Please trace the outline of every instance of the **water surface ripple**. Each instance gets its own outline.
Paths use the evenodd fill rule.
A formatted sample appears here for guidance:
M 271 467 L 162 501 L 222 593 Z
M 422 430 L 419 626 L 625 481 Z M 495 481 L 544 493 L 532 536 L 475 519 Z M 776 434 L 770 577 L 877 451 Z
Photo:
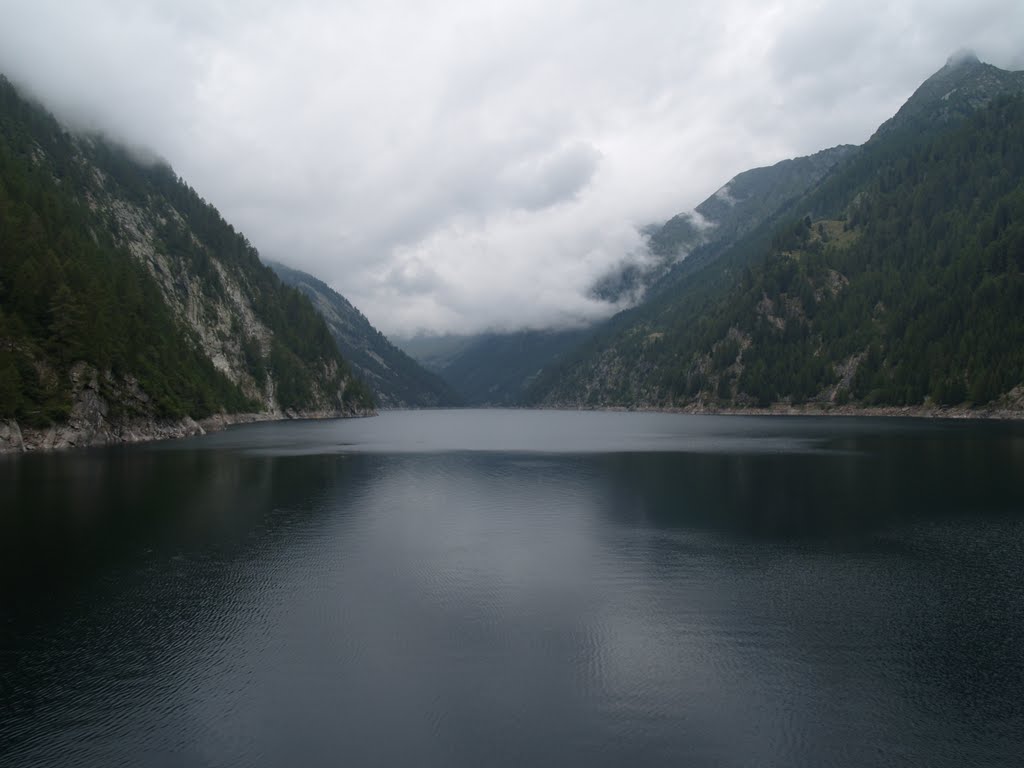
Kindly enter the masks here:
M 868 419 L 705 417 L 626 413 L 449 411 L 388 413 L 368 420 L 253 425 L 193 440 L 138 447 L 4 458 L 0 463 L 0 766 L 666 765 L 711 766 L 1020 766 L 1024 740 L 1024 428 L 1011 424 Z

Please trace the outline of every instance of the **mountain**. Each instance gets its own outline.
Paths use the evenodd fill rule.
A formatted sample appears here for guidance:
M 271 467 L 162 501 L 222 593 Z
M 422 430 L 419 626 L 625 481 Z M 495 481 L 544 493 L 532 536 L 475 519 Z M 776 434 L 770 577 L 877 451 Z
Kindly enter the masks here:
M 1024 400 L 1024 73 L 1002 71 L 971 57 L 957 57 L 924 83 L 863 147 L 851 153 L 815 184 L 720 252 L 691 263 L 696 251 L 654 287 L 646 304 L 619 315 L 555 369 L 547 369 L 532 386 L 529 400 L 549 405 L 634 406 L 694 408 L 726 408 L 788 404 L 904 406 L 982 406 L 1020 410 Z
M 690 212 L 680 213 L 661 225 L 647 228 L 649 258 L 627 261 L 598 279 L 589 291 L 593 297 L 614 304 L 635 304 L 649 299 L 686 274 L 716 257 L 743 235 L 770 220 L 787 205 L 811 189 L 838 164 L 856 153 L 857 148 L 845 145 L 739 174 Z M 410 354 L 441 375 L 471 405 L 519 405 L 545 372 L 561 364 L 577 347 L 606 326 L 600 322 L 587 329 L 564 331 L 530 331 L 462 336 L 423 337 L 403 342 Z
M 125 149 L 98 137 L 69 134 L 46 110 L 21 96 L 9 81 L 0 79 L 0 449 L 45 448 L 142 439 L 203 431 L 198 419 L 230 420 L 320 415 L 354 415 L 372 412 L 373 402 L 366 386 L 351 374 L 325 323 L 301 293 L 284 285 L 259 259 L 255 248 L 165 164 L 142 162 Z
M 857 148 L 851 145 L 841 145 L 804 157 L 785 160 L 768 167 L 752 169 L 738 174 L 691 211 L 681 212 L 663 224 L 647 228 L 649 258 L 641 261 L 628 261 L 597 280 L 591 290 L 591 296 L 614 304 L 628 299 L 634 303 L 646 297 L 648 291 L 661 280 L 659 290 L 669 283 L 661 279 L 675 267 L 675 278 L 702 265 L 733 244 L 739 238 L 770 219 L 794 199 L 804 195 L 841 162 L 856 153 Z
M 999 97 L 1007 94 L 1020 93 L 1024 88 L 1024 71 L 1007 71 L 979 61 L 973 53 L 963 51 L 953 55 L 939 71 L 922 84 L 894 116 L 882 124 L 873 136 L 872 141 L 898 131 L 926 133 L 961 122 Z
M 794 198 L 803 195 L 834 169 L 838 163 L 856 153 L 857 148 L 851 145 L 839 145 L 808 156 L 785 160 L 768 167 L 752 169 L 737 175 L 694 209 L 704 224 L 694 228 L 692 214 L 684 213 L 672 218 L 650 236 L 650 248 L 656 254 L 669 256 L 678 251 L 680 246 L 692 248 L 695 244 L 715 244 L 723 247 L 730 244 L 768 219 Z
M 437 407 L 450 407 L 462 405 L 462 399 L 440 376 L 427 370 L 386 338 L 349 301 L 318 279 L 304 272 L 271 262 L 270 266 L 285 284 L 292 286 L 305 294 L 325 320 L 341 352 L 359 377 L 370 386 L 379 405 L 386 408 Z
M 528 330 L 504 333 L 493 332 L 469 336 L 422 336 L 400 342 L 410 354 L 439 375 L 456 391 L 467 405 L 511 406 L 520 404 L 535 380 L 545 368 L 558 363 L 566 353 L 575 348 L 592 333 L 592 329 L 560 330 Z

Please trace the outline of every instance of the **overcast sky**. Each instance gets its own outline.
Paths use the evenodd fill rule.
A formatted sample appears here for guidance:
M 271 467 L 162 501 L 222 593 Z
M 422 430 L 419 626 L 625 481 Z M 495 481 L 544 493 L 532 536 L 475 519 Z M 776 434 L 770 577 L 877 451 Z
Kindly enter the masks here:
M 1019 69 L 1024 65 L 1024 3 L 1019 0 L 796 0 L 784 3 L 747 0 L 433 2 L 205 0 L 0 0 L 0 71 L 30 89 L 58 114 L 159 153 L 265 255 L 316 274 L 349 298 L 386 334 L 560 325 L 608 311 L 584 296 L 595 275 L 644 246 L 635 228 L 691 208 L 740 171 L 841 143 L 861 143 L 953 52 L 965 46 L 999 67 Z

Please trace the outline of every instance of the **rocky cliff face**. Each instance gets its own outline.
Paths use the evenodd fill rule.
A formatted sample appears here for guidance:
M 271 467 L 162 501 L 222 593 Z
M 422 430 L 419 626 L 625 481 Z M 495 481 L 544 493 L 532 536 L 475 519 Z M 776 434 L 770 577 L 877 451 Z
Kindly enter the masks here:
M 216 293 L 206 290 L 199 276 L 189 270 L 189 265 L 168 252 L 157 232 L 170 226 L 185 228 L 187 224 L 181 214 L 170 204 L 141 206 L 119 197 L 117 186 L 97 169 L 95 186 L 87 192 L 91 209 L 114 224 L 118 243 L 128 250 L 147 270 L 159 287 L 165 301 L 179 321 L 193 332 L 200 348 L 217 369 L 238 386 L 245 395 L 270 413 L 281 413 L 275 397 L 274 375 L 268 375 L 262 383 L 257 382 L 245 359 L 243 340 L 254 340 L 262 358 L 269 356 L 272 333 L 257 316 L 238 276 L 231 273 L 212 250 L 196 238 L 193 245 L 204 252 L 222 289 Z
M 340 407 L 349 375 L 340 360 L 329 354 L 309 369 L 311 397 L 301 404 L 280 402 L 276 370 L 262 363 L 270 359 L 275 334 L 260 311 L 260 292 L 281 288 L 258 260 L 255 250 L 212 211 L 215 224 L 228 229 L 248 261 L 228 259 L 195 230 L 189 210 L 181 211 L 155 184 L 141 204 L 126 197 L 116 181 L 97 168 L 94 174 L 95 184 L 86 193 L 90 208 L 112 225 L 116 240 L 146 268 L 175 317 L 190 331 L 202 353 L 248 398 L 259 405 L 258 410 L 273 415 L 350 410 Z M 89 163 L 88 148 L 96 146 L 97 139 L 81 139 L 81 162 Z M 195 265 L 202 264 L 202 275 L 196 271 Z M 174 240 L 185 242 L 175 248 Z
M 371 408 L 357 407 L 343 411 L 335 409 L 283 413 L 269 410 L 249 413 L 221 413 L 198 420 L 188 416 L 177 419 L 166 419 L 146 414 L 149 398 L 131 376 L 119 382 L 108 372 L 102 374 L 93 367 L 80 362 L 71 370 L 72 390 L 72 405 L 67 420 L 43 428 L 22 426 L 16 420 L 0 421 L 0 454 L 55 450 L 183 438 L 206 434 L 236 424 L 276 420 L 282 418 L 327 418 L 369 416 L 377 413 Z M 137 407 L 126 408 L 133 402 Z
M 141 163 L 128 152 L 99 137 L 68 134 L 44 109 L 25 100 L 0 76 L 0 243 L 0 370 L 0 450 L 42 449 L 158 438 L 202 432 L 202 421 L 323 415 L 360 415 L 373 412 L 372 397 L 340 354 L 326 325 L 305 297 L 283 284 L 260 260 L 254 247 L 163 163 Z
M 150 399 L 132 376 L 118 382 L 109 372 L 102 374 L 93 366 L 80 362 L 71 367 L 69 374 L 72 384 L 71 408 L 67 420 L 44 428 L 21 427 L 14 419 L 0 424 L 0 452 L 22 452 L 32 450 L 47 450 L 143 441 L 203 434 L 203 428 L 189 416 L 175 421 L 139 415 L 146 411 Z

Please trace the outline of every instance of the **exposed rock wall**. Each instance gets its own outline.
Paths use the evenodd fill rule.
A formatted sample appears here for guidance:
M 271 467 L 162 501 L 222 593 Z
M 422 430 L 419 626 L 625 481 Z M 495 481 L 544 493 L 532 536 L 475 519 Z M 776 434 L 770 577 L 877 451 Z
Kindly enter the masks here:
M 100 377 L 96 370 L 81 363 L 73 368 L 71 374 L 74 385 L 71 410 L 67 421 L 44 428 L 21 427 L 15 420 L 0 426 L 0 452 L 21 452 L 126 443 L 203 434 L 203 428 L 191 418 L 168 420 L 142 415 L 144 408 L 134 409 L 125 406 L 135 401 L 141 405 L 148 399 L 133 380 L 115 382 L 111 376 L 104 381 L 101 393 Z M 118 400 L 118 409 L 113 409 L 109 398 Z
M 218 297 L 205 290 L 199 278 L 189 272 L 185 265 L 159 247 L 157 229 L 171 219 L 180 224 L 183 220 L 179 212 L 167 204 L 162 216 L 108 193 L 103 186 L 93 197 L 95 207 L 108 213 L 118 225 L 122 243 L 147 269 L 158 285 L 165 301 L 179 320 L 194 333 L 203 352 L 220 371 L 241 388 L 246 396 L 260 403 L 267 412 L 280 413 L 275 397 L 276 387 L 272 375 L 268 375 L 261 387 L 248 369 L 242 344 L 245 339 L 254 339 L 263 358 L 269 355 L 273 334 L 256 316 L 247 293 L 236 277 L 207 249 L 210 259 L 224 292 Z M 197 247 L 206 248 L 197 241 Z
M 34 428 L 20 425 L 15 421 L 0 422 L 0 453 L 11 453 L 54 450 L 126 443 L 135 443 L 200 435 L 235 424 L 291 418 L 334 418 L 373 415 L 374 411 L 355 409 L 347 411 L 325 410 L 220 414 L 198 422 L 188 417 L 180 419 L 161 419 L 146 414 L 148 398 L 131 376 L 119 381 L 108 373 L 102 374 L 92 367 L 80 362 L 72 368 L 73 395 L 71 412 L 67 421 L 44 428 Z

